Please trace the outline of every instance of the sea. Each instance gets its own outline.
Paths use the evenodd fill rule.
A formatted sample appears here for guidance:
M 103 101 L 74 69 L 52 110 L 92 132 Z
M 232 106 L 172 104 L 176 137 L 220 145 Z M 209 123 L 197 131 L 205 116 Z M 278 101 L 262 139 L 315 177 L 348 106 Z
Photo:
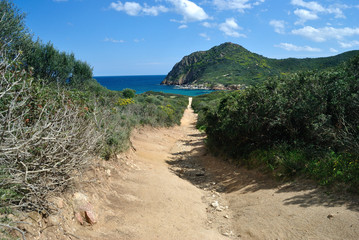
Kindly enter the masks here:
M 136 94 L 140 94 L 149 91 L 161 92 L 166 93 L 179 94 L 189 96 L 196 96 L 209 93 L 214 90 L 186 89 L 182 89 L 175 86 L 159 85 L 165 79 L 166 75 L 140 75 L 138 76 L 100 76 L 94 77 L 101 85 L 111 90 L 116 90 L 120 91 L 126 88 L 128 88 L 136 90 Z

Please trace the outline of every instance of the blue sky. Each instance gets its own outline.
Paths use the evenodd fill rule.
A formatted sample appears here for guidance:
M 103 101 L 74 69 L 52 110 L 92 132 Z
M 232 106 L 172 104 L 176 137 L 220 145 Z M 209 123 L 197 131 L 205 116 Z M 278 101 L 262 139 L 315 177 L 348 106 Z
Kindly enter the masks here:
M 346 51 L 359 49 L 359 0 L 323 0 L 319 1 L 297 0 L 147 0 L 143 1 L 135 0 L 123 1 L 107 0 L 12 0 L 23 12 L 27 13 L 26 22 L 34 35 L 46 42 L 50 41 L 61 51 L 72 52 L 80 59 L 88 62 L 94 69 L 94 76 L 127 75 L 167 74 L 182 57 L 196 51 L 205 50 L 225 42 L 231 42 L 239 44 L 251 51 L 270 58 L 307 57 L 319 57 L 335 55 Z

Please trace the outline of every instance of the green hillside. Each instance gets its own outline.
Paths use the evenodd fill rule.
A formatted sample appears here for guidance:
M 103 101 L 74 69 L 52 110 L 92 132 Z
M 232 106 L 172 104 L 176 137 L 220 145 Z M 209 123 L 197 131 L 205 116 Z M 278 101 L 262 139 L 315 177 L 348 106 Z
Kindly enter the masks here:
M 215 85 L 221 84 L 226 85 L 238 84 L 253 85 L 266 79 L 271 76 L 276 76 L 301 70 L 307 70 L 322 69 L 336 66 L 346 60 L 358 54 L 359 51 L 351 51 L 331 57 L 319 58 L 312 58 L 298 59 L 294 58 L 282 59 L 275 59 L 267 58 L 247 50 L 239 45 L 231 43 L 225 43 L 218 46 L 214 47 L 207 51 L 196 52 L 184 57 L 181 61 L 176 64 L 166 77 L 162 84 L 175 85 L 189 84 L 194 85 L 198 84 Z

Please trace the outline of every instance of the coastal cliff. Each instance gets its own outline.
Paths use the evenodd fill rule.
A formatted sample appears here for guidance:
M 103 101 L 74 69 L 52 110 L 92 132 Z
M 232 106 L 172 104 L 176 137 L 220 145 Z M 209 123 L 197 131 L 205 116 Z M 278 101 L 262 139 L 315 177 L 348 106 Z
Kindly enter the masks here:
M 228 42 L 212 48 L 207 51 L 198 51 L 182 58 L 180 62 L 176 63 L 172 69 L 161 83 L 167 85 L 177 85 L 181 87 L 190 88 L 225 89 L 240 89 L 247 85 L 254 85 L 271 77 L 298 71 L 302 71 L 327 68 L 336 66 L 359 53 L 359 51 L 352 51 L 340 54 L 335 56 L 322 58 L 312 58 L 298 59 L 294 58 L 282 59 L 275 59 L 267 58 L 255 53 L 249 51 L 243 47 L 237 44 Z

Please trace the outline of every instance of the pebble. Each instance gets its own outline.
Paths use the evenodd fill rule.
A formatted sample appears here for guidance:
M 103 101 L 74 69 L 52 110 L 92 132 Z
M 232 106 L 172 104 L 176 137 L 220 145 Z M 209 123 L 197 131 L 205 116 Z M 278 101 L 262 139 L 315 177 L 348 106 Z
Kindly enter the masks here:
M 222 233 L 222 235 L 227 236 L 228 237 L 233 235 L 233 233 L 231 230 L 229 233 L 227 232 Z
M 218 201 L 215 201 L 211 203 L 211 206 L 215 208 L 218 208 L 219 206 L 219 205 Z

